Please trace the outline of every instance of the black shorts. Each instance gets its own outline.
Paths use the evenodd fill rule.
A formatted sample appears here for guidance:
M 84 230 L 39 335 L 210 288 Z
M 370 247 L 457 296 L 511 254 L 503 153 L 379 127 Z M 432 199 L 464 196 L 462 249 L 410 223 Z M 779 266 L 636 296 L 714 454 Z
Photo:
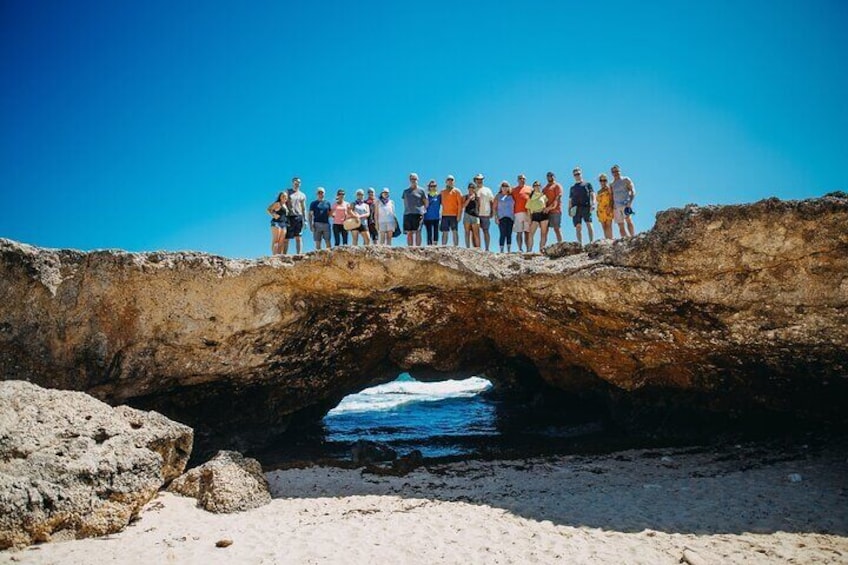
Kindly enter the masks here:
M 421 224 L 422 216 L 418 214 L 405 214 L 403 217 L 403 231 L 406 232 L 419 231 Z
M 531 221 L 534 222 L 540 222 L 549 220 L 549 214 L 547 213 L 541 212 L 531 213 Z
M 303 216 L 297 215 L 293 216 L 290 216 L 287 218 L 288 222 L 288 227 L 286 235 L 286 239 L 291 239 L 296 237 L 300 237 L 303 227 Z
M 576 208 L 576 212 L 572 219 L 574 227 L 578 226 L 582 222 L 592 223 L 591 206 L 581 206 L 577 205 Z

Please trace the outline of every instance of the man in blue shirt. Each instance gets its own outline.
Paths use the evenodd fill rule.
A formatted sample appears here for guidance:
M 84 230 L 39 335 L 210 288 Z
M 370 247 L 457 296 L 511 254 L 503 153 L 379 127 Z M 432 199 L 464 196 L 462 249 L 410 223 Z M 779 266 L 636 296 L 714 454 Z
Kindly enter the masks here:
M 313 233 L 316 251 L 322 249 L 321 242 L 324 241 L 328 250 L 330 247 L 330 229 L 329 216 L 331 205 L 325 199 L 325 190 L 322 186 L 317 188 L 317 199 L 311 202 L 309 209 L 309 223 L 310 229 Z

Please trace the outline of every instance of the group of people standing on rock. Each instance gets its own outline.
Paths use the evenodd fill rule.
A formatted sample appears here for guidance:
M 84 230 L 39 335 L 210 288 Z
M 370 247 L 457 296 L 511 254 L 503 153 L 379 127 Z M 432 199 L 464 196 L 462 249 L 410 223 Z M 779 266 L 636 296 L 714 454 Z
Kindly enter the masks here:
M 596 211 L 605 238 L 613 239 L 613 224 L 617 225 L 621 237 L 635 235 L 635 227 L 632 220 L 635 186 L 631 179 L 622 175 L 619 165 L 612 165 L 612 183 L 604 173 L 598 176 L 600 186 L 596 193 L 591 183 L 584 180 L 580 166 L 573 169 L 574 183 L 566 196 L 553 171 L 546 174 L 547 183 L 543 186 L 538 180 L 527 186 L 525 174 L 518 174 L 515 187 L 503 180 L 496 194 L 484 184 L 485 176 L 477 174 L 464 193 L 456 187 L 454 175 L 448 175 L 442 188 L 433 180 L 428 181 L 426 189 L 420 187 L 418 175 L 410 172 L 409 185 L 401 194 L 402 212 L 399 221 L 397 208 L 388 188 L 383 188 L 378 196 L 373 188 L 356 190 L 353 202 L 346 201 L 346 190 L 339 188 L 332 202 L 327 200 L 323 186 L 316 189 L 316 199 L 307 206 L 307 196 L 300 190 L 301 182 L 298 177 L 292 178 L 292 187 L 280 193 L 267 210 L 271 216 L 272 254 L 287 254 L 290 240 L 295 240 L 295 253 L 302 253 L 302 232 L 306 225 L 312 233 L 316 249 L 331 248 L 331 233 L 334 246 L 378 244 L 391 246 L 393 238 L 405 233 L 407 246 L 422 246 L 422 228 L 428 245 L 460 245 L 459 231 L 463 232 L 466 247 L 490 249 L 490 229 L 493 222 L 498 228 L 498 244 L 501 252 L 512 252 L 513 236 L 519 252 L 532 252 L 536 234 L 540 233 L 540 249 L 546 247 L 550 230 L 558 243 L 563 241 L 561 227 L 563 203 L 575 229 L 577 242 L 583 244 L 583 225 L 591 243 L 594 238 L 592 212 Z

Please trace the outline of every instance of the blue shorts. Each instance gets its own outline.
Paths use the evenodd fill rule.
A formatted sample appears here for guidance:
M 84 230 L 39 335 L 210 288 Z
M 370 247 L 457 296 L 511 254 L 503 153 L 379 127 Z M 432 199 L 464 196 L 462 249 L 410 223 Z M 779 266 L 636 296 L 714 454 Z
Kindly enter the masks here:
M 549 215 L 549 227 L 554 228 L 561 228 L 561 222 L 562 214 L 559 212 L 551 212 Z
M 489 230 L 491 218 L 487 216 L 488 217 L 479 217 L 481 229 L 485 230 Z
M 285 219 L 281 220 L 272 220 L 271 223 L 271 227 L 274 228 L 281 229 L 285 230 L 287 227 L 287 223 Z
M 442 216 L 440 226 L 440 232 L 457 231 L 458 229 L 458 222 L 456 216 Z

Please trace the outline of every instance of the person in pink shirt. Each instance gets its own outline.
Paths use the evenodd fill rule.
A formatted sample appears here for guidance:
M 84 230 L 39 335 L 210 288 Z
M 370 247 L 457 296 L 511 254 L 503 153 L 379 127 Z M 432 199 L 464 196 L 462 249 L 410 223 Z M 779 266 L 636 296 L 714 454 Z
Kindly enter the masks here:
M 344 245 L 348 245 L 348 234 L 343 225 L 347 215 L 350 204 L 344 200 L 345 192 L 341 187 L 337 192 L 336 199 L 331 206 L 331 212 L 333 223 L 332 227 L 334 239 L 334 246 Z

